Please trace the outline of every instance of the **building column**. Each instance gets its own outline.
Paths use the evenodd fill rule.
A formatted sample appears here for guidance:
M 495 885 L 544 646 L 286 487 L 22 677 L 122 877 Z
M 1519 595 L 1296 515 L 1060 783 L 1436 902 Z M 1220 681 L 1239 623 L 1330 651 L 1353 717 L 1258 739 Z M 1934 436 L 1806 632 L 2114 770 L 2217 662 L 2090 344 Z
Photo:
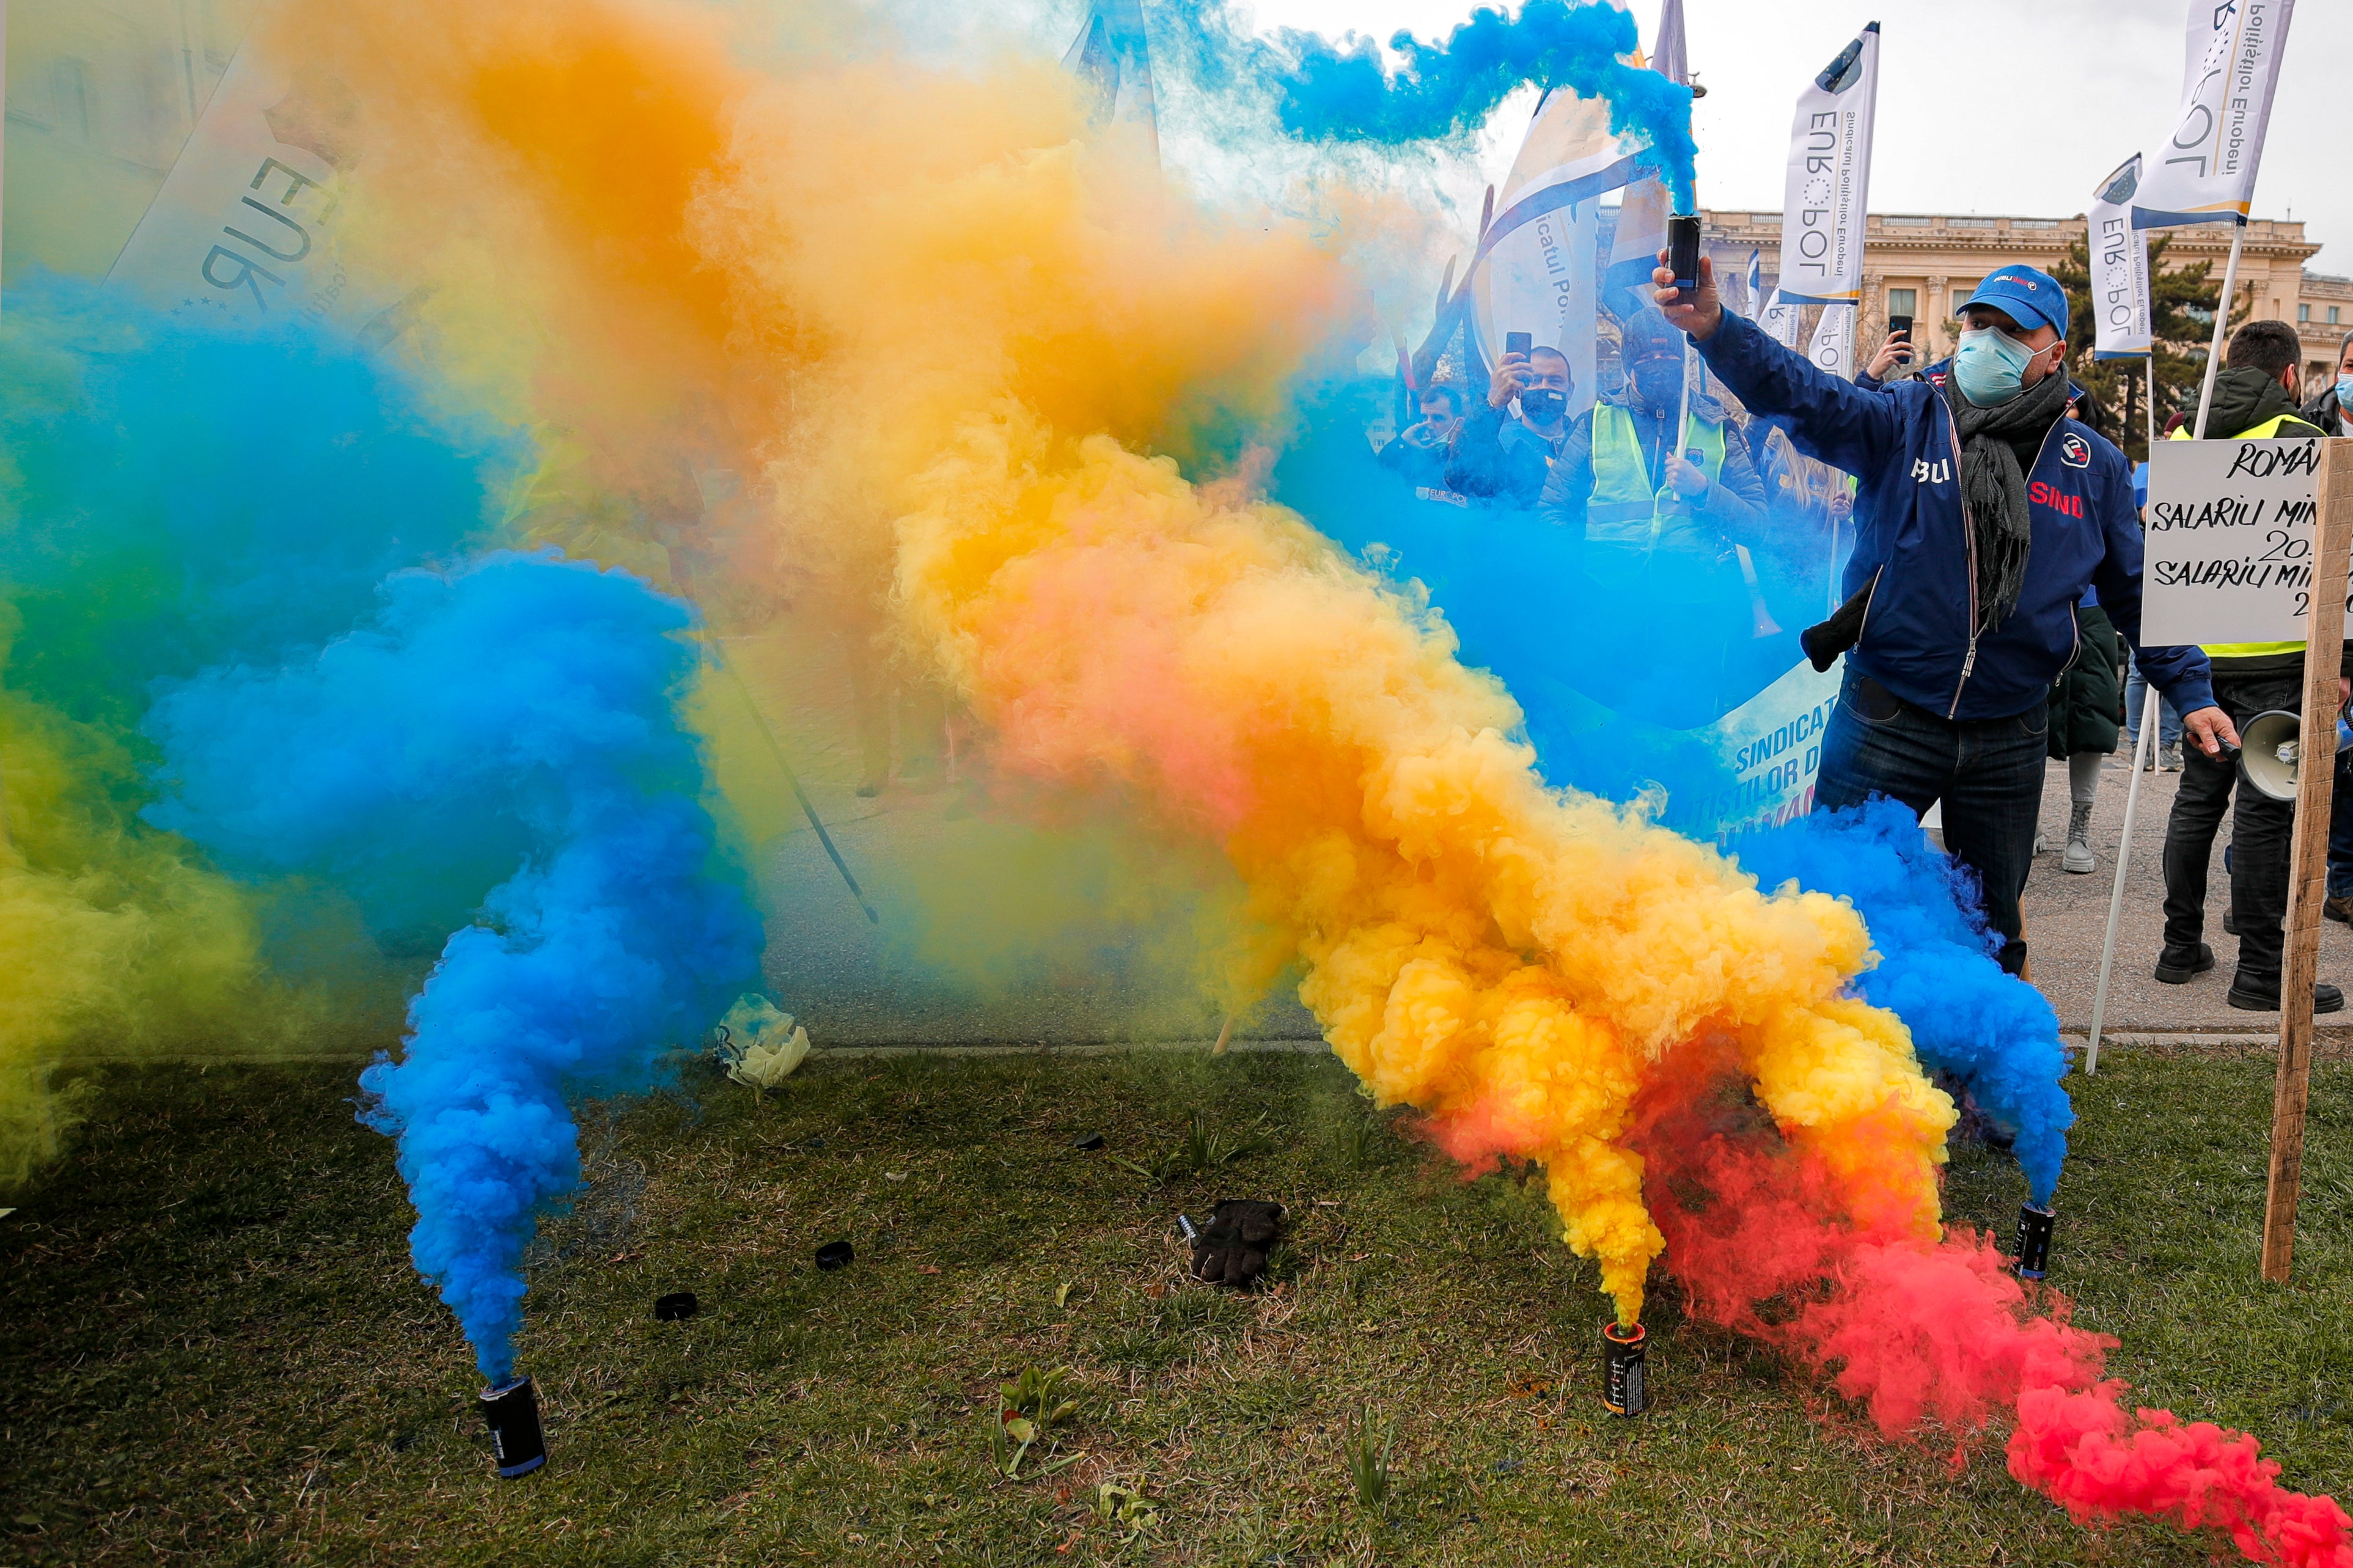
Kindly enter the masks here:
M 1915 362 L 1915 369 L 1943 356 L 1947 351 L 1946 336 L 1949 329 L 1949 277 L 1931 276 L 1926 280 L 1926 296 L 1917 306 L 1915 336 L 1921 343 L 1919 355 Z M 1928 327 L 1928 336 L 1922 340 L 1918 323 Z
M 1885 333 L 1884 275 L 1865 272 L 1862 279 L 1862 296 L 1859 301 L 1856 329 L 1856 371 L 1867 366 Z

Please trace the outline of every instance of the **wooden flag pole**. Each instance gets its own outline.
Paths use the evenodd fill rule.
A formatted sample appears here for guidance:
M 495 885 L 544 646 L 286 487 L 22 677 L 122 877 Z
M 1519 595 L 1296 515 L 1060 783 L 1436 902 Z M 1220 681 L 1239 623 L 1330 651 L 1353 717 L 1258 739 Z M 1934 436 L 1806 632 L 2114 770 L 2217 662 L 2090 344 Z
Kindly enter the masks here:
M 2304 1147 L 2313 1032 L 2313 991 L 2316 977 L 2334 778 L 2348 554 L 2353 554 L 2353 437 L 2321 440 L 2310 603 L 2281 999 L 2282 1019 L 2261 1268 L 2265 1279 L 2284 1283 L 2290 1276 Z

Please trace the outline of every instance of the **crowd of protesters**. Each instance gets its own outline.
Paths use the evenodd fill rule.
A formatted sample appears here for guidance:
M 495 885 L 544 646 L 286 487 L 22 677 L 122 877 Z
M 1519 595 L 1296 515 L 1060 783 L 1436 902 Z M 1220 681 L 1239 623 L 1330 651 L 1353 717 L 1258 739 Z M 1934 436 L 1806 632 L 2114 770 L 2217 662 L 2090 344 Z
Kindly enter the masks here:
M 2047 762 L 2065 763 L 2071 805 L 2058 868 L 2080 875 L 2098 868 L 2091 824 L 2104 768 L 2139 765 L 2181 774 L 2164 834 L 2165 943 L 2155 978 L 2182 984 L 2217 964 L 2204 930 L 2207 877 L 2225 811 L 2232 818 L 2226 931 L 2239 944 L 2228 1003 L 2252 1011 L 2279 1008 L 2292 806 L 2247 784 L 2238 767 L 2239 730 L 2258 713 L 2300 707 L 2303 643 L 2145 647 L 2139 640 L 2144 484 L 2113 440 L 2106 413 L 2066 376 L 2068 303 L 2059 282 L 2030 266 L 1996 268 L 1961 307 L 1956 353 L 1916 370 L 1905 333 L 1890 333 L 1852 381 L 1828 374 L 1718 300 L 1710 266 L 1696 291 L 1678 292 L 1662 268 L 1654 310 L 1628 313 L 1616 335 L 1614 384 L 1577 415 L 1570 360 L 1548 345 L 1502 354 L 1476 394 L 1441 379 L 1419 392 L 1419 418 L 1380 449 L 1380 464 L 1435 499 L 1524 510 L 1580 535 L 1585 569 L 1602 592 L 1650 593 L 1661 625 L 1681 629 L 1736 616 L 1757 582 L 1751 554 L 1804 554 L 1838 579 L 1801 642 L 1819 668 L 1845 655 L 1844 687 L 1823 746 L 1814 808 L 1834 810 L 1882 794 L 1940 816 L 1945 848 L 1976 875 L 2004 967 L 2022 972 L 2028 952 L 2018 903 L 2034 859 L 2053 848 L 2037 830 Z M 2288 323 L 2258 320 L 2233 333 L 2209 407 L 2210 439 L 2353 436 L 2353 333 L 2327 385 L 2299 385 L 2300 342 Z M 2325 913 L 2353 924 L 2353 769 L 2340 771 Z M 2341 1008 L 2340 992 L 2316 984 L 2316 1011 Z M 2140 744 L 2153 686 L 2159 733 Z M 2340 709 L 2353 694 L 2353 653 L 2339 679 Z M 1687 347 L 1712 374 L 1690 378 Z

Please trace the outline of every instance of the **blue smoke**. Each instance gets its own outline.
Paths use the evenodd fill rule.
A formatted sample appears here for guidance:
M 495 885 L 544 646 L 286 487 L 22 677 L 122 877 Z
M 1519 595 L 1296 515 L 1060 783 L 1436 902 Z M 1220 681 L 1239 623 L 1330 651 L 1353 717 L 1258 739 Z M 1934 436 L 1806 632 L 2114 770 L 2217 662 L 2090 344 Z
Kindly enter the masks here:
M 1856 983 L 1862 996 L 1904 1019 L 1924 1064 L 1960 1082 L 1985 1115 L 2008 1135 L 2036 1204 L 2048 1205 L 2060 1175 L 2074 1113 L 2061 1081 L 2068 1070 L 2054 1011 L 2038 990 L 2001 971 L 1981 917 L 1973 879 L 1931 846 L 1907 806 L 1881 797 L 1848 811 L 1800 817 L 1773 830 L 1738 837 L 1728 847 L 1767 889 L 1788 881 L 1849 899 L 1865 921 L 1882 962 Z
M 93 284 L 45 276 L 9 290 L 0 316 L 0 588 L 22 618 L 6 661 L 9 688 L 85 721 L 135 725 L 153 682 L 230 659 L 272 662 L 345 630 L 369 612 L 376 584 L 391 570 L 448 556 L 489 525 L 496 495 L 524 453 L 512 435 L 441 411 L 374 346 L 317 324 L 237 332 L 173 318 Z
M 1612 133 L 1641 137 L 1651 144 L 1644 160 L 1666 184 L 1678 211 L 1693 211 L 1694 155 L 1690 89 L 1620 59 L 1640 47 L 1637 24 L 1630 13 L 1603 3 L 1572 5 L 1564 0 L 1528 0 L 1515 18 L 1498 9 L 1478 9 L 1440 44 L 1426 44 L 1400 30 L 1388 42 L 1403 63 L 1390 75 L 1373 40 L 1353 35 L 1337 43 L 1313 33 L 1284 29 L 1275 44 L 1253 47 L 1254 65 L 1275 89 L 1278 116 L 1286 133 L 1303 139 L 1398 143 L 1462 135 L 1482 126 L 1505 97 L 1525 82 L 1608 102 Z
M 343 886 L 382 927 L 434 920 L 457 928 L 411 1010 L 405 1054 L 366 1069 L 364 1121 L 399 1139 L 399 1165 L 417 1212 L 412 1257 L 459 1318 L 493 1384 L 511 1374 L 524 1286 L 520 1266 L 538 1215 L 561 1203 L 581 1180 L 570 1100 L 655 1088 L 665 1047 L 692 1041 L 757 974 L 762 936 L 736 869 L 718 852 L 698 744 L 679 724 L 674 706 L 696 663 L 690 609 L 624 574 L 554 558 L 499 552 L 452 572 L 405 571 L 385 581 L 374 623 L 275 668 L 216 667 L 165 692 L 149 717 L 171 793 L 148 816 L 206 845 L 226 866 L 249 874 L 309 874 Z
M 1464 661 L 1499 675 L 1523 707 L 1526 731 L 1548 781 L 1620 801 L 1665 793 L 1660 821 L 1694 838 L 1716 839 L 1724 831 L 1723 804 L 1739 813 L 1735 777 L 1698 726 L 1751 697 L 1799 660 L 1795 631 L 1825 613 L 1824 561 L 1782 539 L 1760 540 L 1756 553 L 1762 592 L 1781 633 L 1753 638 L 1738 605 L 1733 637 L 1711 641 L 1691 620 L 1662 618 L 1658 605 L 1695 602 L 1699 593 L 1661 575 L 1646 595 L 1617 599 L 1588 576 L 1579 531 L 1530 513 L 1426 500 L 1375 462 L 1361 432 L 1388 391 L 1380 382 L 1307 386 L 1295 395 L 1301 433 L 1274 469 L 1272 494 L 1406 591 L 1427 590 L 1430 615 L 1458 638 Z M 1857 980 L 1858 993 L 1905 1020 L 1923 1063 L 1965 1088 L 1986 1116 L 2010 1136 L 2036 1202 L 2047 1204 L 2060 1176 L 2073 1110 L 2061 1081 L 2068 1069 L 2053 1011 L 2039 992 L 1999 969 L 1973 881 L 1932 847 L 1905 807 L 1882 800 L 1851 812 L 1807 816 L 1730 840 L 1725 847 L 1769 889 L 1788 881 L 1851 900 L 1865 920 L 1882 962 Z

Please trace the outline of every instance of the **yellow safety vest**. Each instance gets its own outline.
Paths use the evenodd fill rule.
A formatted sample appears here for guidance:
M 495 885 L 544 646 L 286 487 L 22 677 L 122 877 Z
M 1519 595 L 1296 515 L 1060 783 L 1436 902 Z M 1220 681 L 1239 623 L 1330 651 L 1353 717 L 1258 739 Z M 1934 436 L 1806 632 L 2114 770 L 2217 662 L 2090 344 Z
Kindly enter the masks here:
M 1622 407 L 1601 403 L 1593 409 L 1590 458 L 1596 483 L 1587 511 L 1588 536 L 1619 542 L 1656 544 L 1665 517 L 1683 510 L 1682 499 L 1669 485 L 1652 489 L 1632 419 Z M 1694 417 L 1689 423 L 1683 450 L 1698 449 L 1702 455 L 1699 466 L 1712 486 L 1719 479 L 1726 449 L 1720 424 Z M 1645 523 L 1641 531 L 1618 525 Z
M 2249 658 L 2301 652 L 2307 647 L 2304 638 L 2290 641 L 2200 645 L 2210 658 Z M 2223 439 L 2267 439 L 2276 437 L 2281 424 L 2288 418 L 2301 416 L 2283 414 L 2230 437 L 2217 437 Z M 2190 426 L 2186 423 L 2175 430 L 2168 438 L 2175 440 L 2191 439 Z

